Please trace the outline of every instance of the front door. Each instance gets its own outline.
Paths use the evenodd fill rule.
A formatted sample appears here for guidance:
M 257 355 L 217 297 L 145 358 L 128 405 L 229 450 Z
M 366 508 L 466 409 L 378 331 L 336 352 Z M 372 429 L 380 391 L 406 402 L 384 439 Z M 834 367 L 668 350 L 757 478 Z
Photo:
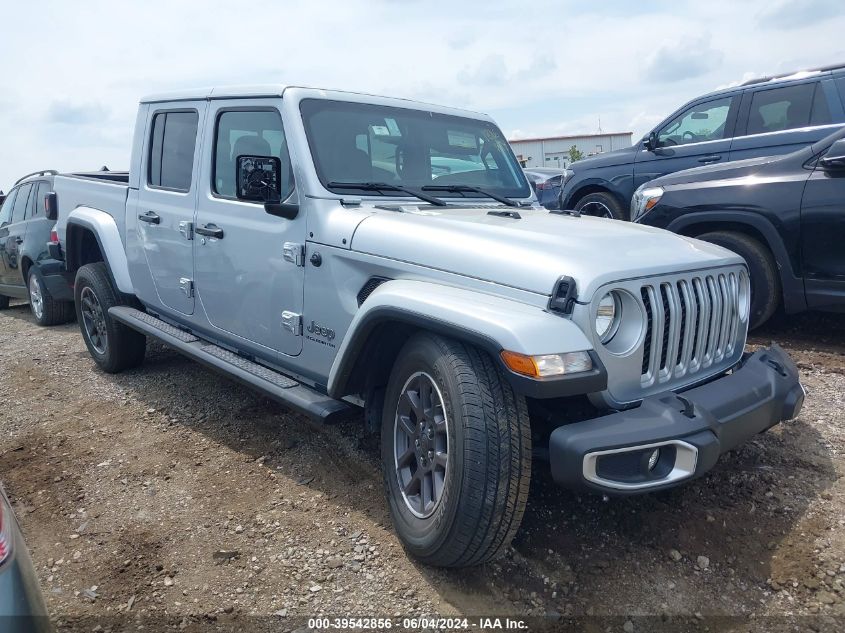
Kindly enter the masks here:
M 283 200 L 291 194 L 294 186 L 290 159 L 277 98 L 254 102 L 246 109 L 237 101 L 212 101 L 205 128 L 210 142 L 205 143 L 203 163 L 212 167 L 212 181 L 204 183 L 195 219 L 194 261 L 197 293 L 210 324 L 224 333 L 223 338 L 249 341 L 253 349 L 271 356 L 276 352 L 288 355 L 299 354 L 303 345 L 298 317 L 302 313 L 304 270 L 302 258 L 296 256 L 297 247 L 305 242 L 305 218 L 303 213 L 291 221 L 266 214 L 263 204 L 236 200 L 236 162 L 238 155 L 274 156 L 280 159 L 284 176 L 281 188 Z M 290 256 L 285 258 L 285 243 Z
M 845 171 L 842 167 L 826 169 L 820 163 L 814 169 L 805 186 L 801 212 L 801 235 L 803 267 L 808 308 L 842 308 L 845 304 L 845 256 L 842 249 L 845 244 Z M 845 155 L 845 140 L 837 142 L 830 152 Z
M 682 170 L 709 164 L 728 162 L 731 148 L 731 139 L 739 98 L 733 94 L 694 104 L 670 120 L 657 131 L 658 146 L 651 151 L 641 149 L 637 155 L 634 167 L 634 184 L 635 188 L 650 180 Z
M 0 257 L 3 261 L 0 267 L 0 285 L 24 287 L 26 282 L 23 280 L 20 265 L 20 249 L 25 237 L 27 226 L 25 221 L 28 202 L 32 187 L 30 182 L 19 187 L 15 192 L 14 199 L 11 203 L 10 214 L 8 223 L 0 228 Z M 6 211 L 9 198 L 2 208 Z
M 139 240 L 159 299 L 164 306 L 186 315 L 194 313 L 194 295 L 192 233 L 192 225 L 200 183 L 196 177 L 203 119 L 207 106 L 206 102 L 186 102 L 177 109 L 153 111 L 146 142 L 145 162 L 135 211 L 130 221 L 136 223 Z

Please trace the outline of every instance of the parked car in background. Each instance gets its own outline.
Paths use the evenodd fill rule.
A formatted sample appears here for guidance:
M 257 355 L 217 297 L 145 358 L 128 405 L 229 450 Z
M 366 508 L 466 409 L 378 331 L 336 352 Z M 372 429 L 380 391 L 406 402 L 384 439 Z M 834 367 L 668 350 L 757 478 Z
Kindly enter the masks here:
M 0 629 L 5 633 L 39 633 L 51 630 L 37 576 L 7 496 L 0 485 Z
M 58 254 L 58 242 L 53 233 L 55 222 L 55 198 L 53 194 L 53 180 L 57 172 L 49 170 L 32 173 L 18 180 L 8 194 L 0 207 L 0 309 L 8 307 L 10 298 L 28 299 L 35 320 L 39 325 L 47 326 L 66 322 L 73 318 L 72 287 L 64 275 L 64 266 Z
M 766 321 L 782 303 L 788 314 L 808 309 L 845 311 L 845 162 L 845 130 L 840 130 L 811 146 L 783 156 L 758 158 L 688 170 L 665 176 L 644 185 L 635 192 L 630 214 L 637 223 L 668 229 L 726 247 L 742 256 L 748 264 L 751 280 L 751 327 L 757 327 Z
M 549 168 L 524 168 L 524 172 L 541 205 L 549 209 L 555 209 L 559 208 L 562 183 L 567 170 L 563 169 Z
M 640 185 L 663 175 L 703 165 L 789 153 L 817 142 L 845 123 L 845 66 L 840 65 L 774 77 L 750 80 L 739 86 L 714 92 L 689 102 L 658 125 L 639 142 L 630 147 L 581 160 L 570 165 L 571 175 L 565 180 L 561 198 L 562 207 L 626 220 L 632 195 Z

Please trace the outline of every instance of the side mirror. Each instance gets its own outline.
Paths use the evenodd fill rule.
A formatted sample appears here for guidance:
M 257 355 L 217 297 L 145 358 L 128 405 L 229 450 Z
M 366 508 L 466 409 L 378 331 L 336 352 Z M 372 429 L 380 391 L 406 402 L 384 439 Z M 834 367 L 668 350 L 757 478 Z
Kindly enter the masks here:
M 279 158 L 271 156 L 257 156 L 243 155 L 236 158 L 236 167 L 237 199 L 247 201 L 264 203 L 265 211 L 269 214 L 288 219 L 293 219 L 298 215 L 299 205 L 295 204 L 286 204 L 281 202 L 281 162 Z
M 819 162 L 822 168 L 827 171 L 845 171 L 845 139 L 840 139 L 833 143 L 827 151 L 822 157 Z
M 58 208 L 57 195 L 55 192 L 51 192 L 45 195 L 44 203 L 47 220 L 56 221 L 58 218 Z
M 658 136 L 656 131 L 652 131 L 644 141 L 644 146 L 646 150 L 652 152 L 656 150 L 659 146 Z

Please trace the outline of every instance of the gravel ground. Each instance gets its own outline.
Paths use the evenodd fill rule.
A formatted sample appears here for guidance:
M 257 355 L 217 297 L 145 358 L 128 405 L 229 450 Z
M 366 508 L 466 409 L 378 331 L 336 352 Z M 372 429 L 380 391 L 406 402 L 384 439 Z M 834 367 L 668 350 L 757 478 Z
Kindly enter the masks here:
M 29 545 L 53 621 L 60 630 L 144 630 L 295 629 L 310 615 L 406 616 L 428 614 L 448 616 L 544 616 L 544 624 L 598 631 L 656 630 L 666 623 L 695 630 L 845 630 L 845 401 L 845 316 L 819 315 L 780 318 L 751 338 L 751 348 L 775 340 L 798 361 L 809 398 L 799 419 L 775 428 L 722 459 L 710 475 L 674 491 L 626 499 L 581 496 L 557 489 L 541 465 L 535 468 L 528 510 L 522 528 L 505 560 L 469 570 L 437 570 L 410 561 L 392 531 L 382 490 L 376 440 L 363 434 L 360 421 L 320 428 L 159 345 L 151 345 L 144 367 L 114 377 L 95 370 L 74 323 L 46 330 L 36 327 L 25 304 L 0 312 L 0 476 L 11 497 Z

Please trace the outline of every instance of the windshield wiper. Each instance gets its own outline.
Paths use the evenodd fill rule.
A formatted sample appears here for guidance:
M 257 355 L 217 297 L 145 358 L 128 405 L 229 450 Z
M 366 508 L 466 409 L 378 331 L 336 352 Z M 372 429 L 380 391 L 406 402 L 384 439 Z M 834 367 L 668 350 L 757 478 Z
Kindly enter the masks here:
M 332 181 L 327 184 L 328 187 L 335 188 L 356 189 L 360 190 L 381 192 L 386 191 L 397 191 L 407 193 L 424 201 L 436 206 L 447 206 L 446 202 L 438 198 L 407 187 L 387 183 L 373 182 L 342 182 Z
M 511 207 L 520 207 L 519 203 L 506 197 L 496 194 L 481 188 L 469 185 L 459 184 L 452 184 L 450 185 L 427 185 L 420 188 L 425 191 L 441 191 L 455 193 L 478 193 Z

